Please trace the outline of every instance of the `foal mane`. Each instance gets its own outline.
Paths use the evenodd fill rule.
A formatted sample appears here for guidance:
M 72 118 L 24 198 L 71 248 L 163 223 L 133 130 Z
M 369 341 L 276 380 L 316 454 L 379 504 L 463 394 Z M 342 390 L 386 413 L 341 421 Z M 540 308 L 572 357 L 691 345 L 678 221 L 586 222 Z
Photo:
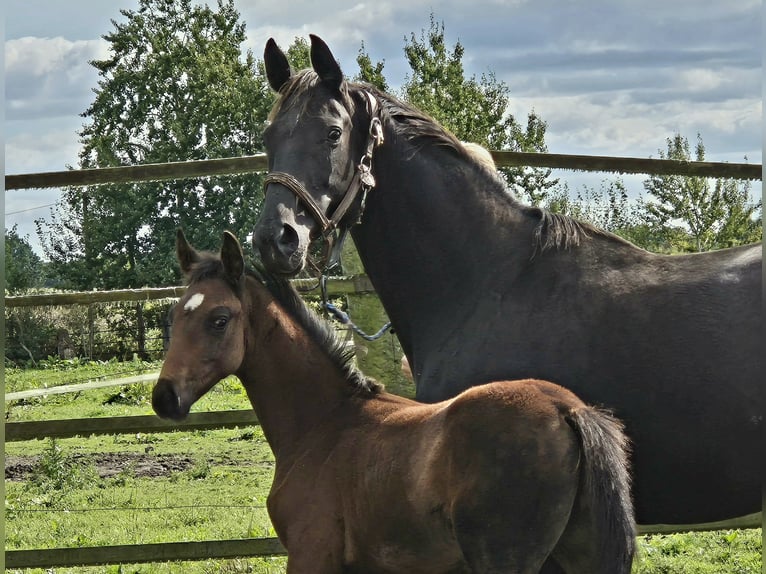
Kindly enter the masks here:
M 355 351 L 344 344 L 328 321 L 321 318 L 309 307 L 287 279 L 267 271 L 258 264 L 246 269 L 246 276 L 256 281 L 259 285 L 264 286 L 275 299 L 283 311 L 295 320 L 305 331 L 310 338 L 325 351 L 329 359 L 342 373 L 349 385 L 350 394 L 361 396 L 374 396 L 383 390 L 384 386 L 372 378 L 365 375 L 354 364 Z M 188 275 L 189 285 L 203 279 L 222 278 L 238 297 L 242 297 L 245 287 L 243 281 L 234 283 L 225 272 L 223 263 L 217 254 L 206 252 L 200 254 L 200 260 L 193 266 Z

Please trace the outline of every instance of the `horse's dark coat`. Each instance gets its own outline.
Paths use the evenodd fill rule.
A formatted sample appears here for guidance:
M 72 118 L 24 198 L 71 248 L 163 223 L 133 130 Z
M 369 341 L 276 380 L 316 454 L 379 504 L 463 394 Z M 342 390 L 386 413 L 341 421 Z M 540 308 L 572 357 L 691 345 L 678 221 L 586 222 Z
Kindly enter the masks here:
M 295 175 L 324 208 L 339 202 L 362 152 L 370 119 L 364 109 L 364 92 L 372 93 L 379 105 L 386 143 L 374 150 L 373 171 L 378 183 L 369 195 L 362 223 L 351 229 L 361 260 L 392 322 L 413 370 L 419 400 L 436 401 L 458 394 L 467 383 L 504 378 L 538 377 L 562 384 L 587 401 L 609 406 L 625 423 L 634 445 L 636 511 L 640 523 L 695 523 L 725 519 L 760 511 L 763 474 L 763 395 L 760 244 L 701 254 L 666 256 L 649 253 L 617 237 L 571 219 L 521 204 L 505 190 L 497 177 L 477 165 L 454 138 L 421 113 L 370 86 L 338 81 L 328 48 L 312 36 L 314 70 L 273 81 L 287 97 L 278 102 L 266 141 L 270 168 Z M 302 266 L 314 221 L 294 208 L 296 200 L 286 188 L 271 186 L 253 240 L 269 268 L 289 275 Z M 278 48 L 271 43 L 264 54 L 268 73 Z M 330 142 L 326 135 L 333 126 L 343 130 L 339 140 Z M 303 88 L 288 92 L 301 75 Z

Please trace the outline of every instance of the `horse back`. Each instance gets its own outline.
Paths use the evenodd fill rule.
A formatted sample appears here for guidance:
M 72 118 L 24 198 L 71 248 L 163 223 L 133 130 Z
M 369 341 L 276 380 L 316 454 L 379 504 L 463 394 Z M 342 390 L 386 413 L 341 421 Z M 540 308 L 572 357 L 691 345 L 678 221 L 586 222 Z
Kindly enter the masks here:
M 443 457 L 450 464 L 444 475 L 453 477 L 451 489 L 480 489 L 480 483 L 503 472 L 509 472 L 508 481 L 523 480 L 522 475 L 537 475 L 541 481 L 555 480 L 576 466 L 579 455 L 579 442 L 566 418 L 573 410 L 585 407 L 584 403 L 571 392 L 559 385 L 535 379 L 500 381 L 471 387 L 450 401 L 435 405 L 434 424 L 430 425 L 429 431 L 441 435 L 449 450 Z M 476 484 L 468 485 L 463 477 L 469 477 Z

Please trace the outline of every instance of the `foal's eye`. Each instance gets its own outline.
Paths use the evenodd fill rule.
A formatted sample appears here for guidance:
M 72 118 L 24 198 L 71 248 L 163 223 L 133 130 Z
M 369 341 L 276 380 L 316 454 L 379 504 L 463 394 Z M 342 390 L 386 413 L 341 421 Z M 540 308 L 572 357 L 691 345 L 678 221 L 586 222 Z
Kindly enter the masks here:
M 340 139 L 342 132 L 340 128 L 336 127 L 332 127 L 329 131 L 327 136 L 328 140 L 333 143 L 337 143 Z
M 221 332 L 225 330 L 231 317 L 231 312 L 224 307 L 222 307 L 215 310 L 209 317 L 209 324 L 211 329 L 217 332 Z

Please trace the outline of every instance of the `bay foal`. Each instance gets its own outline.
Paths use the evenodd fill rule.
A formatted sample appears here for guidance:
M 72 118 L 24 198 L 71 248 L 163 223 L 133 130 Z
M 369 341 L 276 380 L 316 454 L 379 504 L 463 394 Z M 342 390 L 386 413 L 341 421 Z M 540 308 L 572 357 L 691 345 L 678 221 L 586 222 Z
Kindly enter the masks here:
M 628 574 L 634 551 L 634 528 L 625 440 L 620 423 L 604 412 L 586 405 L 565 388 L 540 380 L 501 381 L 476 386 L 450 400 L 434 404 L 422 404 L 384 392 L 380 385 L 360 372 L 327 323 L 313 314 L 286 280 L 246 269 L 240 245 L 232 234 L 225 233 L 220 255 L 196 252 L 179 231 L 176 254 L 190 285 L 175 310 L 169 350 L 153 394 L 153 408 L 159 416 L 182 420 L 193 403 L 224 377 L 234 374 L 242 381 L 277 461 L 267 508 L 280 540 L 288 551 L 288 573 L 537 573 L 549 555 L 568 574 Z

